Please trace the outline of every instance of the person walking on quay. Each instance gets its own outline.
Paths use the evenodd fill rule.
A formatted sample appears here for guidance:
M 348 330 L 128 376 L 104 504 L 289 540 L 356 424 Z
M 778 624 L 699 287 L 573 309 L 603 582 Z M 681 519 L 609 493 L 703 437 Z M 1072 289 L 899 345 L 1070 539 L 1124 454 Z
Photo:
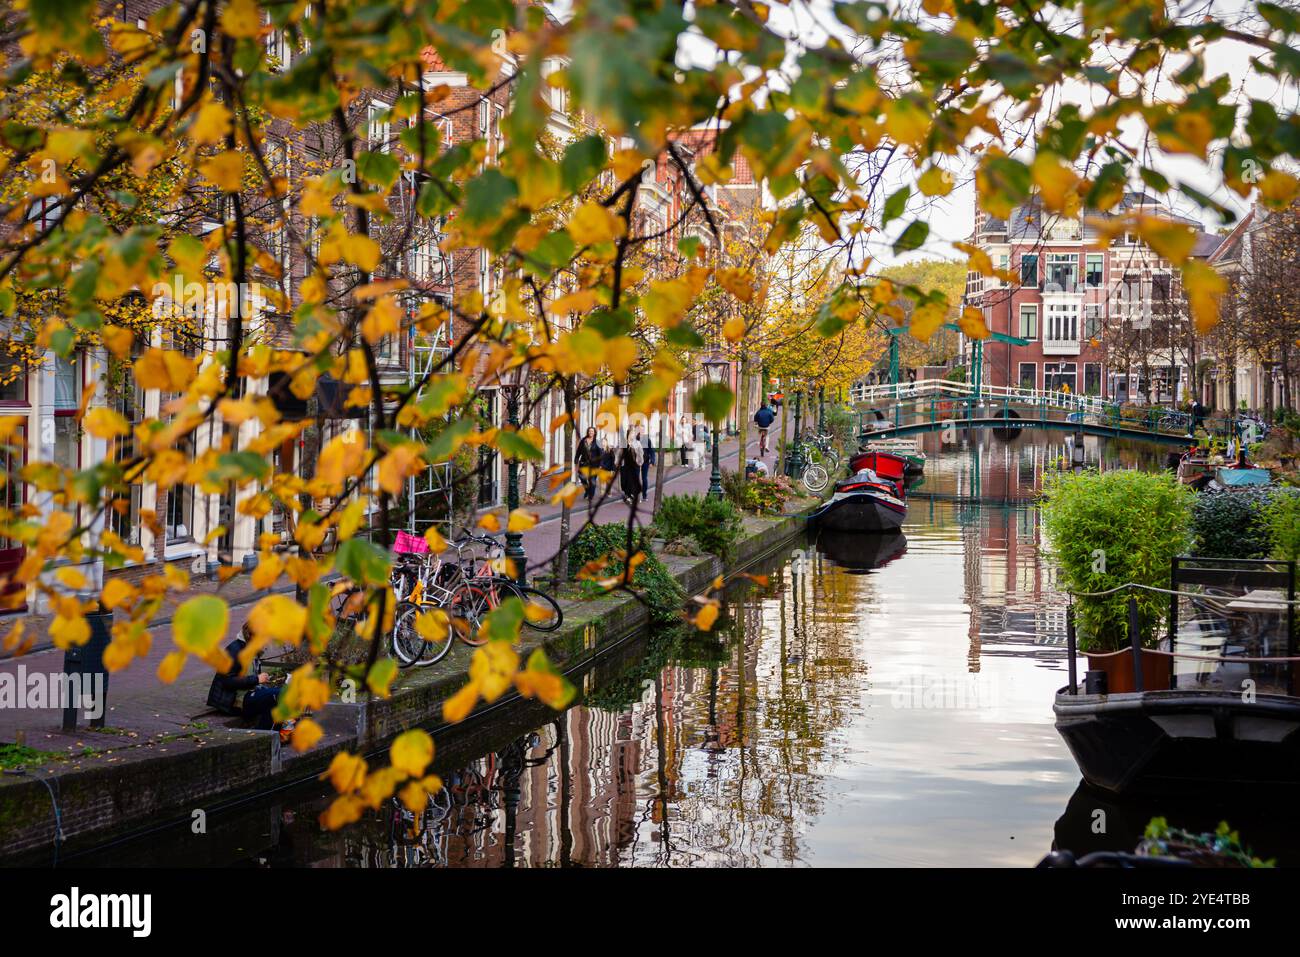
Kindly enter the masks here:
M 686 467 L 691 464 L 691 455 L 693 451 L 694 443 L 693 429 L 688 415 L 681 414 L 676 435 L 679 445 L 680 466 Z
M 648 500 L 649 472 L 651 467 L 656 463 L 656 449 L 652 443 L 647 429 L 637 426 L 637 440 L 642 450 L 642 457 L 640 471 L 641 498 L 643 502 Z
M 765 401 L 755 414 L 754 419 L 755 423 L 758 427 L 759 441 L 759 450 L 758 454 L 760 458 L 768 454 L 768 442 L 769 430 L 776 417 L 774 412 Z
M 593 427 L 589 427 L 584 436 L 580 441 L 575 452 L 574 461 L 576 467 L 579 471 L 578 476 L 585 488 L 584 497 L 585 501 L 591 501 L 595 495 L 597 484 L 595 474 L 583 474 L 582 469 L 592 470 L 600 468 L 602 463 L 603 450 L 599 441 L 597 430 Z
M 617 433 L 613 433 L 611 440 L 603 444 L 600 459 L 600 468 L 610 474 L 607 480 L 606 495 L 617 477 L 618 464 Z
M 698 470 L 702 468 L 707 457 L 711 435 L 709 427 L 706 423 L 701 422 L 694 426 L 692 455 L 693 459 L 691 464 L 692 470 Z
M 641 491 L 641 478 L 644 449 L 634 429 L 629 429 L 626 436 L 626 441 L 619 458 L 620 485 L 625 502 L 630 505 L 634 505 Z

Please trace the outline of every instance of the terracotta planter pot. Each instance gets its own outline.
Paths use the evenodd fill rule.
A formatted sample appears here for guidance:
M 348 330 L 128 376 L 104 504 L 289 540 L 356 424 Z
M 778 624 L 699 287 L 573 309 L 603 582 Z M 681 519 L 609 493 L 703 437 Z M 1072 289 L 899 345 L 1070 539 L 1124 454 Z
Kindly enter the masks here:
M 1131 652 L 1126 650 L 1124 654 L 1104 656 L 1087 655 L 1090 670 L 1106 671 L 1108 693 L 1126 693 L 1135 691 L 1134 670 Z M 1170 658 L 1144 650 L 1142 654 L 1142 669 L 1143 691 L 1168 690 L 1170 685 Z

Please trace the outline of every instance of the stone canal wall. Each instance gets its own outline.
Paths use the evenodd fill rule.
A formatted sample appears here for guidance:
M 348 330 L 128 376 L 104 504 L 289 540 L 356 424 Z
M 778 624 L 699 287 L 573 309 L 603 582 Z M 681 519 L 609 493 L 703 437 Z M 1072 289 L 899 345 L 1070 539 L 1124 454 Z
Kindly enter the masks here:
M 391 697 L 350 704 L 332 702 L 317 717 L 327 732 L 317 745 L 302 755 L 282 746 L 276 733 L 223 728 L 178 736 L 158 748 L 117 748 L 109 758 L 54 763 L 19 774 L 0 774 L 0 861 L 40 865 L 57 861 L 60 854 L 137 836 L 160 827 L 194 820 L 197 812 L 210 813 L 236 802 L 305 782 L 321 774 L 339 750 L 381 754 L 395 735 L 410 727 L 424 725 L 439 733 L 442 702 L 464 684 L 468 657 L 454 652 L 432 667 L 404 672 L 394 685 Z M 522 656 L 541 645 L 555 664 L 565 671 L 575 670 L 648 624 L 648 609 L 634 597 L 620 594 L 583 602 L 565 602 L 565 625 L 553 635 L 524 632 Z M 741 569 L 768 556 L 804 531 L 804 515 L 775 518 L 748 517 L 733 561 L 726 570 L 717 557 L 659 556 L 689 595 L 700 592 L 723 571 Z

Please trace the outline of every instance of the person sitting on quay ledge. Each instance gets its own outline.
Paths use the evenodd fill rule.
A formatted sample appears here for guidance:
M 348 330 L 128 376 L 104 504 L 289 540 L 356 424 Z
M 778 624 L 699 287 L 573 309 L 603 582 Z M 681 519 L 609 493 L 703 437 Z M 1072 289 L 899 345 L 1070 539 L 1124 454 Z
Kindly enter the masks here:
M 232 663 L 228 671 L 214 676 L 207 699 L 208 706 L 230 716 L 240 716 L 252 722 L 257 730 L 273 730 L 272 712 L 278 699 L 280 689 L 270 686 L 270 676 L 260 670 L 260 659 L 254 659 L 250 675 L 242 675 L 239 657 L 252 635 L 246 622 L 238 636 L 224 648 Z M 236 707 L 236 696 L 240 691 L 244 692 L 242 707 Z

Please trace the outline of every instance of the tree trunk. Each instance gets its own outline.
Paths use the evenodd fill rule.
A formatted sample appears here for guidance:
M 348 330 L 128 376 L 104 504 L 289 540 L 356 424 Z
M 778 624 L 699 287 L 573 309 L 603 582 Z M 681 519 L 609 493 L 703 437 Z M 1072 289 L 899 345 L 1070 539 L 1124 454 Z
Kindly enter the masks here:
M 739 393 L 737 407 L 738 458 L 737 473 L 743 478 L 746 462 L 747 426 L 750 414 L 749 405 L 749 381 L 748 358 L 742 349 L 739 361 L 738 387 Z
M 567 379 L 563 391 L 565 411 L 570 417 L 564 426 L 564 459 L 566 466 L 566 477 L 571 481 L 573 477 L 572 467 L 576 424 L 574 420 L 574 412 L 576 401 L 574 394 L 576 387 L 573 379 Z M 553 576 L 557 586 L 568 578 L 566 563 L 571 521 L 571 509 L 566 500 L 562 505 L 559 546 L 553 563 Z
M 660 412 L 657 443 L 655 486 L 653 505 L 653 513 L 657 514 L 662 499 L 664 480 L 667 437 L 667 422 L 668 414 L 666 405 L 664 410 Z

